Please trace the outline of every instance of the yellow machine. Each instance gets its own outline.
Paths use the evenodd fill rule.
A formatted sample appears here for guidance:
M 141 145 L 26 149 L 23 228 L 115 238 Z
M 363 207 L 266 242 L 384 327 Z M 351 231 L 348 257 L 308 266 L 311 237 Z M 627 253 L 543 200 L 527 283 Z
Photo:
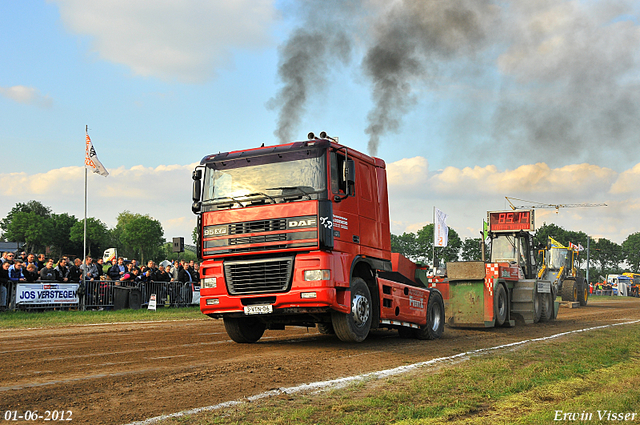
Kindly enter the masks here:
M 557 293 L 561 294 L 563 301 L 579 302 L 581 306 L 586 306 L 589 294 L 589 288 L 582 275 L 576 266 L 577 264 L 579 251 L 572 247 L 566 247 L 561 244 L 552 238 L 549 238 L 549 242 L 546 248 L 540 251 L 543 253 L 543 260 L 542 265 L 538 272 L 538 279 L 550 280 L 557 289 Z

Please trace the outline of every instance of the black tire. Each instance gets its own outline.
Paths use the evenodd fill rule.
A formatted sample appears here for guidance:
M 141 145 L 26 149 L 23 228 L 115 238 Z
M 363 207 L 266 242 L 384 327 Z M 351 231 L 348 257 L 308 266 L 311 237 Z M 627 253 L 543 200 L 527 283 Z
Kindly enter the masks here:
M 496 326 L 503 326 L 507 320 L 508 308 L 508 303 L 507 294 L 505 289 L 503 285 L 499 284 L 496 289 L 494 296 L 494 314 L 496 322 Z
M 440 338 L 444 332 L 445 312 L 444 303 L 440 292 L 436 291 L 431 291 L 427 305 L 427 323 L 418 330 L 415 331 L 416 338 L 422 340 L 432 340 Z
M 336 333 L 335 332 L 331 323 L 318 323 L 317 326 L 318 330 L 320 334 L 328 335 L 332 335 Z
M 589 287 L 586 283 L 586 281 L 582 280 L 579 286 L 578 291 L 578 295 L 577 300 L 580 304 L 580 306 L 586 306 L 588 301 L 589 291 Z
M 541 293 L 536 293 L 535 292 L 533 301 L 534 311 L 534 323 L 538 323 L 541 319 L 542 315 L 542 312 L 543 298 Z
M 541 294 L 542 296 L 542 308 L 541 321 L 543 322 L 552 321 L 554 318 L 555 298 L 552 290 L 552 293 L 545 294 Z
M 562 300 L 565 301 L 576 302 L 578 299 L 578 287 L 577 283 L 575 279 L 571 278 L 572 279 L 565 279 L 562 284 Z
M 347 314 L 338 312 L 332 312 L 332 322 L 335 333 L 339 339 L 345 342 L 361 342 L 368 336 L 371 326 L 373 313 L 372 306 L 372 301 L 369 289 L 363 279 L 356 277 L 351 281 L 351 312 Z
M 225 317 L 223 320 L 226 331 L 230 338 L 237 343 L 254 343 L 260 339 L 266 329 L 266 324 L 259 319 L 253 317 L 231 318 Z

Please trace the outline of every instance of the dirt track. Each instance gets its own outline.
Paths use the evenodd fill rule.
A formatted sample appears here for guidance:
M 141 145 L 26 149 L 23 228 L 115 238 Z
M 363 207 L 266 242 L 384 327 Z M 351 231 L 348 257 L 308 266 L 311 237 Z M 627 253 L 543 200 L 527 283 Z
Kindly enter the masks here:
M 396 332 L 378 331 L 361 344 L 345 344 L 333 337 L 318 334 L 315 329 L 289 328 L 285 331 L 268 331 L 257 344 L 237 344 L 229 341 L 221 321 L 206 318 L 202 320 L 89 326 L 72 326 L 52 329 L 4 330 L 0 335 L 0 416 L 7 410 L 27 411 L 65 410 L 73 412 L 73 423 L 121 424 L 196 407 L 207 406 L 256 394 L 275 388 L 347 376 L 404 365 L 476 349 L 593 326 L 640 319 L 640 300 L 614 300 L 603 302 L 593 302 L 581 309 L 561 309 L 556 322 L 485 330 L 460 330 L 447 327 L 441 341 L 423 341 L 400 339 Z

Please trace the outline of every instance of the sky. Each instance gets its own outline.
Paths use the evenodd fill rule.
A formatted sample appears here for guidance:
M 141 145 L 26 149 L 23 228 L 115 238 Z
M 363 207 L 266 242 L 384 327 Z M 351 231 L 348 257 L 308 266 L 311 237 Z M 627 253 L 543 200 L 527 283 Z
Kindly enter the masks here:
M 99 159 L 111 174 L 107 177 L 88 173 L 88 214 L 113 227 L 120 211 L 147 214 L 161 222 L 167 239 L 183 236 L 188 242 L 196 220 L 191 211 L 191 170 L 207 154 L 307 139 L 307 133 L 325 131 L 346 146 L 385 159 L 389 178 L 391 232 L 415 232 L 432 221 L 434 206 L 448 214 L 447 223 L 463 237 L 478 237 L 487 211 L 509 208 L 505 196 L 548 204 L 605 203 L 607 207 L 536 209 L 536 224 L 550 223 L 620 243 L 640 229 L 640 3 L 632 1 L 579 1 L 545 0 L 511 1 L 461 0 L 450 2 L 435 0 L 91 0 L 0 0 L 0 217 L 4 217 L 16 203 L 37 199 L 55 212 L 84 217 L 84 154 L 86 126 Z

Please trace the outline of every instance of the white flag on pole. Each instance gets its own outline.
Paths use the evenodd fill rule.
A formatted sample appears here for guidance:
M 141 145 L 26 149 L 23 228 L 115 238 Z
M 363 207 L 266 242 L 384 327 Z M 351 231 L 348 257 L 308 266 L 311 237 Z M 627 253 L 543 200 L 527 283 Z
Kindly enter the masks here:
M 446 224 L 446 220 L 448 216 L 443 212 L 437 208 L 435 208 L 434 238 L 434 246 L 439 247 L 446 247 L 448 243 L 448 228 Z
M 107 177 L 109 173 L 99 160 L 96 153 L 96 152 L 89 137 L 87 133 L 86 138 L 86 146 L 85 165 L 93 168 L 93 172 L 101 175 Z

